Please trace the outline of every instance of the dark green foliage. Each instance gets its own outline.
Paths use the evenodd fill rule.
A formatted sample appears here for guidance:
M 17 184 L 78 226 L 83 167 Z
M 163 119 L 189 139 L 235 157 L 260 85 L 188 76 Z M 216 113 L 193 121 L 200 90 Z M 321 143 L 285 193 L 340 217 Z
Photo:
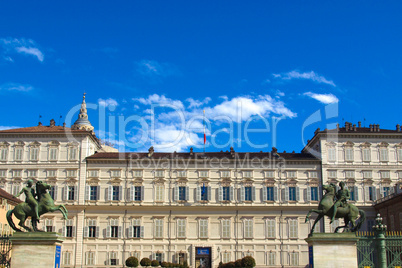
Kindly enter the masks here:
M 256 263 L 254 258 L 250 256 L 247 256 L 242 259 L 242 267 L 247 268 L 252 268 L 256 266 Z
M 242 259 L 239 259 L 235 261 L 235 266 L 236 268 L 240 268 L 243 267 L 242 263 Z
M 135 257 L 129 257 L 126 261 L 126 266 L 129 267 L 138 267 L 139 263 L 138 259 Z
M 223 268 L 223 263 L 221 262 L 219 262 L 218 268 Z
M 160 266 L 159 265 L 159 261 L 155 260 L 152 260 L 151 262 L 151 266 L 154 267 Z
M 189 268 L 188 263 L 189 262 L 185 261 L 183 263 L 183 268 Z
M 143 258 L 140 262 L 141 266 L 145 267 L 150 266 L 151 266 L 151 260 L 148 258 Z
M 161 267 L 169 267 L 171 266 L 168 266 L 168 262 L 162 262 L 161 265 Z
M 230 262 L 226 263 L 224 267 L 227 268 L 235 268 L 235 262 Z

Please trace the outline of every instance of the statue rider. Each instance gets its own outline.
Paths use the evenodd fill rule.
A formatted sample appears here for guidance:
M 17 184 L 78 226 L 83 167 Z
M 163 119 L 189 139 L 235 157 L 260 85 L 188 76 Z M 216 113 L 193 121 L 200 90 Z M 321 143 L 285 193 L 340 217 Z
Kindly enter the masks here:
M 34 180 L 30 179 L 27 182 L 27 186 L 22 189 L 15 197 L 17 198 L 18 197 L 23 193 L 24 193 L 26 198 L 25 201 L 31 208 L 34 212 L 37 220 L 37 222 L 39 222 L 38 207 L 38 203 L 36 199 L 34 198 L 38 195 L 35 193 L 35 189 L 32 187 L 34 182 L 32 181 Z
M 336 198 L 337 200 L 333 206 L 333 214 L 330 222 L 331 224 L 334 220 L 337 212 L 337 208 L 340 206 L 345 207 L 347 206 L 347 200 L 351 199 L 350 198 L 350 192 L 346 187 L 345 189 L 345 184 L 344 182 L 340 182 L 339 184 L 340 188 L 337 192 L 336 194 Z

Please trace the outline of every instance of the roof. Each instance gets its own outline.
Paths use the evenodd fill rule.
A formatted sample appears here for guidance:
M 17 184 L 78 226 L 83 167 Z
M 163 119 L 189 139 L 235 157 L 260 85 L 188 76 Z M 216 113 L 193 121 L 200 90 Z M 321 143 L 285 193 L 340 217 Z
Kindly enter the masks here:
M 363 133 L 372 134 L 382 134 L 380 133 L 386 134 L 393 133 L 402 135 L 402 133 L 401 131 L 385 129 L 375 130 L 377 131 L 372 130 L 368 127 L 357 127 L 354 129 L 348 129 L 344 127 L 337 129 L 333 129 L 327 130 L 327 129 L 320 131 L 317 132 L 320 133 L 345 133 L 352 134 L 356 133 L 359 134 Z
M 38 126 L 21 128 L 2 130 L 1 129 L 0 134 L 7 133 L 62 133 L 66 132 L 79 133 L 90 133 L 89 131 L 83 130 L 73 129 L 61 126 L 46 126 L 40 125 Z
M 13 203 L 18 204 L 22 202 L 20 199 L 16 198 L 11 194 L 4 190 L 0 188 L 0 197 L 8 200 L 12 202 Z
M 296 160 L 319 160 L 312 155 L 307 153 L 285 153 L 257 152 L 239 152 L 241 153 L 234 152 L 237 159 L 275 159 Z M 166 158 L 197 159 L 201 159 L 205 158 L 209 159 L 213 158 L 222 159 L 232 159 L 234 158 L 230 152 L 217 152 L 195 153 L 185 152 L 187 153 L 165 152 L 159 153 L 153 153 L 151 158 L 158 159 Z M 104 159 L 141 159 L 148 158 L 148 152 L 99 152 L 86 158 L 89 160 Z

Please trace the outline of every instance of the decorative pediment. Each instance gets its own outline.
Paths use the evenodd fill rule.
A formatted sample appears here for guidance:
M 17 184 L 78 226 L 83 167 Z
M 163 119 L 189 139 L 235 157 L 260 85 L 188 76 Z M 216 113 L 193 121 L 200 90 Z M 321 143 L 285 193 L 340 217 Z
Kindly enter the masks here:
M 243 179 L 242 183 L 245 184 L 249 183 L 253 183 L 254 181 L 254 180 L 250 178 L 246 178 L 244 179 Z
M 345 147 L 350 147 L 354 146 L 354 143 L 350 141 L 346 141 L 344 144 Z
M 189 182 L 188 181 L 188 179 L 186 178 L 179 178 L 178 180 L 177 178 L 177 183 L 181 184 L 180 183 L 182 184 L 185 183 Z
M 100 181 L 100 179 L 98 178 L 92 177 L 94 178 L 91 178 L 87 180 L 87 184 L 94 186 L 98 185 Z
M 52 140 L 54 141 L 50 141 L 48 145 L 51 146 L 59 146 L 60 144 L 61 143 L 56 140 Z
M 22 141 L 17 141 L 16 143 L 15 141 L 15 146 L 23 146 L 26 144 Z
M 309 178 L 308 183 L 311 184 L 319 184 L 319 179 L 317 178 Z
M 296 180 L 298 179 L 292 178 L 288 179 L 287 180 L 285 183 L 289 185 L 297 184 L 298 181 Z
M 53 186 L 57 183 L 57 179 L 55 178 L 47 178 L 46 182 L 51 185 Z
M 367 142 L 365 142 L 361 144 L 361 148 L 362 147 L 366 148 L 371 146 L 371 143 Z
M 163 184 L 167 181 L 163 178 L 157 178 L 154 180 L 154 184 Z
M 133 180 L 133 183 L 136 184 L 141 184 L 145 181 L 141 178 L 137 178 Z
M 267 185 L 271 185 L 275 184 L 276 180 L 273 178 L 269 178 L 265 179 L 264 183 Z
M 198 180 L 199 185 L 200 184 L 204 184 L 203 183 L 207 184 L 211 181 L 207 178 L 202 178 Z
M 402 142 L 397 144 L 396 145 L 397 148 L 402 148 Z
M 31 145 L 29 146 L 33 147 L 37 147 L 41 145 L 38 141 L 35 141 L 29 144 Z
M 381 147 L 387 147 L 390 145 L 386 142 L 381 142 L 381 144 L 380 142 L 378 146 Z
M 364 184 L 371 185 L 373 184 L 374 180 L 371 178 L 366 178 L 368 179 L 364 179 L 363 183 L 364 181 Z
M 75 147 L 79 146 L 79 143 L 77 142 L 71 142 L 66 145 L 69 147 Z
M 336 143 L 332 141 L 328 142 L 326 144 L 327 147 L 335 147 L 336 145 Z
M 385 178 L 381 179 L 381 184 L 388 184 L 388 185 L 392 183 L 392 180 L 389 178 Z
M 11 144 L 7 143 L 9 142 L 3 141 L 1 142 L 0 143 L 0 147 L 7 147 Z
M 79 181 L 75 178 L 67 178 L 65 181 L 67 185 L 74 185 Z
M 112 178 L 111 180 L 110 178 L 110 183 L 116 185 L 114 184 L 119 184 L 123 181 L 119 178 Z
M 346 183 L 350 184 L 354 184 L 353 185 L 356 183 L 356 179 L 354 178 L 348 178 L 346 181 Z
M 20 184 L 22 181 L 22 179 L 20 178 L 13 178 L 12 181 L 14 184 Z

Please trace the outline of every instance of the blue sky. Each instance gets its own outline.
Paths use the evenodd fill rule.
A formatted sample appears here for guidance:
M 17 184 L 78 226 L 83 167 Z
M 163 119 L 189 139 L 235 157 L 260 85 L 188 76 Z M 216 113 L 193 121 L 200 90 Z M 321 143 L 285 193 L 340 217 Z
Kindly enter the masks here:
M 207 151 L 227 150 L 232 144 L 237 151 L 269 151 L 273 145 L 281 151 L 300 151 L 318 126 L 323 129 L 345 121 L 380 124 L 381 128 L 394 129 L 400 118 L 402 44 L 402 3 L 398 1 L 177 1 L 56 1 L 1 1 L 0 7 L 0 95 L 2 100 L 0 128 L 35 126 L 40 118 L 46 125 L 51 118 L 68 122 L 71 115 L 78 116 L 73 107 L 81 102 L 83 91 L 87 93 L 89 117 L 99 136 L 128 151 L 146 150 L 151 144 L 159 151 L 187 151 L 191 145 L 199 152 L 203 149 L 203 135 L 202 116 L 205 109 L 207 128 Z M 244 129 L 260 129 L 260 133 L 249 131 L 245 138 Z

